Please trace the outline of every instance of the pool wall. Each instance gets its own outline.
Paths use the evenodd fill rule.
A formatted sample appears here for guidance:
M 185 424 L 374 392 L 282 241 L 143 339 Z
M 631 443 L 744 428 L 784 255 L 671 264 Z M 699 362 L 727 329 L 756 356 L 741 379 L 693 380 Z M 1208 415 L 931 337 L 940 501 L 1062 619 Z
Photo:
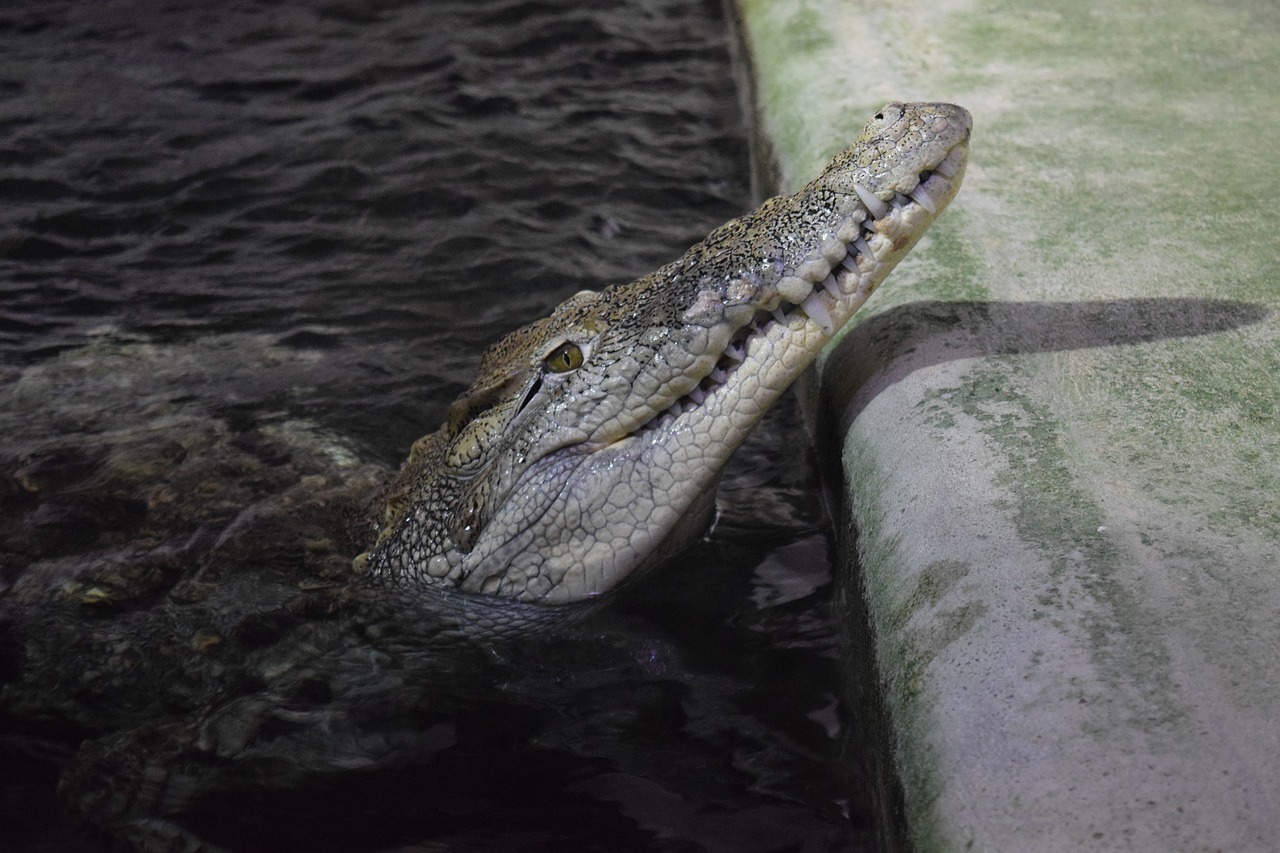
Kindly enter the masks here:
M 975 114 L 971 164 L 961 196 L 807 378 L 803 391 L 834 498 L 852 696 L 872 682 L 874 695 L 851 710 L 887 763 L 877 788 L 888 846 L 925 850 L 1269 850 L 1280 835 L 1280 247 L 1276 234 L 1280 182 L 1280 8 L 1269 2 L 1050 2 L 1032 7 L 1003 0 L 877 3 L 854 0 L 736 0 L 752 72 L 762 174 L 786 191 L 804 182 L 887 100 L 948 100 Z

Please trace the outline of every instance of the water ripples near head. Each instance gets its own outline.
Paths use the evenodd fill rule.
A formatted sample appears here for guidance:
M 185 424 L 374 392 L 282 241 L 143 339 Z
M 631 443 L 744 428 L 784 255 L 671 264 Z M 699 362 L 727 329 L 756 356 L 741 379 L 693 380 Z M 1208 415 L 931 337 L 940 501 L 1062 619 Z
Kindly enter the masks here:
M 306 3 L 268 11 L 256 3 L 24 3 L 0 13 L 0 158 L 9 166 L 0 182 L 0 281 L 0 360 L 26 362 L 82 341 L 86 331 L 105 325 L 170 339 L 230 331 L 307 329 L 355 344 L 394 342 L 413 352 L 424 342 L 477 354 L 484 343 L 576 290 L 633 278 L 668 260 L 746 205 L 745 145 L 715 5 L 667 1 L 629 8 L 610 3 L 434 2 Z M 446 365 L 449 383 L 463 381 L 475 358 Z
M 629 280 L 655 269 L 749 206 L 747 144 L 719 0 L 315 0 L 286 4 L 192 0 L 19 0 L 0 9 L 0 458 L 0 603 L 34 565 L 50 572 L 160 564 L 177 573 L 225 559 L 210 542 L 230 542 L 310 477 L 395 465 L 473 377 L 483 346 L 578 290 Z M 331 809 L 304 790 L 245 832 L 293 830 L 292 806 L 346 827 L 332 849 L 391 849 L 405 837 L 459 849 L 849 850 L 858 832 L 840 818 L 832 629 L 821 592 L 829 572 L 816 492 L 797 414 L 781 411 L 727 473 L 718 528 L 691 552 L 604 611 L 602 625 L 565 640 L 565 658 L 495 659 L 497 700 L 454 717 L 458 743 L 404 787 L 366 790 L 356 805 L 336 786 Z M 0 792 L 0 848 L 53 849 L 48 833 L 70 832 L 33 785 Z M 279 568 L 248 543 L 251 576 Z M 49 769 L 0 737 L 0 756 Z M 31 813 L 27 848 L 9 845 Z M 12 674 L 0 642 L 0 679 Z

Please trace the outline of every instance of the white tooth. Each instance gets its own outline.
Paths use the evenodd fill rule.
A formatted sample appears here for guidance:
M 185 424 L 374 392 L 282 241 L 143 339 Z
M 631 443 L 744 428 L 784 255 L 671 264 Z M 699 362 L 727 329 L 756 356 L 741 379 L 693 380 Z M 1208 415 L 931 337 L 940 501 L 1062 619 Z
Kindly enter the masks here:
M 847 254 L 840 262 L 843 267 L 856 275 L 860 272 L 857 266 L 855 258 L 852 254 Z
M 811 292 L 813 285 L 810 281 L 794 276 L 783 276 L 776 285 L 779 295 L 790 303 L 798 304 Z
M 706 394 L 700 386 L 696 386 L 687 394 L 697 405 L 701 405 L 705 400 Z
M 810 318 L 820 326 L 825 334 L 830 335 L 834 332 L 834 326 L 827 309 L 819 293 L 814 292 L 802 302 L 802 307 Z
M 729 344 L 725 351 L 724 355 L 732 360 L 736 362 L 742 362 L 745 358 L 746 354 L 744 348 L 730 344 Z
M 727 381 L 728 375 L 723 369 L 717 368 L 713 368 L 709 375 L 713 382 L 717 384 L 722 384 Z
M 786 318 L 781 309 L 774 308 L 771 313 L 775 321 L 784 325 L 786 324 Z
M 854 241 L 854 247 L 863 255 L 869 258 L 875 257 L 866 239 L 860 236 L 857 240 Z
M 823 287 L 835 298 L 839 298 L 842 294 L 837 281 L 834 275 L 829 275 L 822 283 Z
M 823 241 L 820 251 L 824 259 L 831 265 L 839 262 L 846 254 L 845 242 L 834 237 L 829 237 Z
M 817 283 L 823 280 L 830 272 L 830 264 L 823 259 L 813 259 L 800 264 L 796 270 L 796 275 L 801 278 L 812 283 Z
M 934 202 L 922 185 L 918 185 L 915 189 L 911 191 L 910 196 L 913 199 L 923 207 L 931 214 L 936 214 L 937 210 L 936 206 Z
M 868 189 L 855 182 L 854 188 L 859 197 L 873 217 L 878 218 L 883 217 L 888 210 L 888 204 L 877 197 Z

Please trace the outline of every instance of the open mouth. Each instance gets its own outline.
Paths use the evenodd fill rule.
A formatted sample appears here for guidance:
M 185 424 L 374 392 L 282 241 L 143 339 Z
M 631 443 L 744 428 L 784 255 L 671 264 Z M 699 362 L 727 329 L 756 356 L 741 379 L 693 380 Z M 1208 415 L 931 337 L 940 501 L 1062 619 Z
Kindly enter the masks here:
M 638 433 L 669 427 L 682 415 L 703 406 L 707 398 L 730 383 L 750 355 L 752 340 L 772 335 L 778 326 L 789 328 L 799 318 L 820 328 L 824 342 L 851 316 L 946 205 L 958 187 L 957 174 L 963 170 L 967 156 L 967 140 L 955 146 L 940 163 L 918 175 L 915 187 L 886 201 L 857 186 L 857 192 L 866 212 L 862 220 L 849 220 L 811 257 L 777 283 L 778 304 L 770 310 L 760 309 L 734 333 L 714 367 L 693 388 L 639 428 Z

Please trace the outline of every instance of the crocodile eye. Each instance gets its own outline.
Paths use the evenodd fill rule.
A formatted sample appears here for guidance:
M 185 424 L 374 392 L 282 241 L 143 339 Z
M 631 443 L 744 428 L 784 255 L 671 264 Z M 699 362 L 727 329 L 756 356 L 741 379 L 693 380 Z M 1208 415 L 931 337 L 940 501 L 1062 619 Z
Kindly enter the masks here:
M 544 367 L 552 373 L 565 373 L 573 371 L 582 365 L 584 358 L 583 351 L 578 345 L 571 342 L 567 342 L 554 349 L 544 360 Z

